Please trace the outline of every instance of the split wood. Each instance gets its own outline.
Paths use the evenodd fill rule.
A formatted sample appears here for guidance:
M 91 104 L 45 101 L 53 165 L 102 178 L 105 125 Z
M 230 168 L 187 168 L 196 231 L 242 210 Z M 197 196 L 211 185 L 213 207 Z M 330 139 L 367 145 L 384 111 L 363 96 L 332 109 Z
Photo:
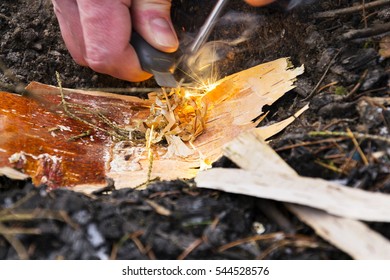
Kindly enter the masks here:
M 361 222 L 354 219 L 361 219 L 373 221 L 385 221 L 390 222 L 390 196 L 378 193 L 371 193 L 346 187 L 320 179 L 305 178 L 301 177 L 278 156 L 269 146 L 264 143 L 263 139 L 255 129 L 240 136 L 225 148 L 225 155 L 244 170 L 230 169 L 212 169 L 198 174 L 196 181 L 198 187 L 202 187 L 270 199 L 284 201 L 287 208 L 294 213 L 304 222 L 316 230 L 317 234 L 351 256 L 356 259 L 390 259 L 390 242 Z M 319 208 L 333 214 L 330 214 L 309 207 Z M 305 206 L 299 206 L 290 203 L 298 203 Z

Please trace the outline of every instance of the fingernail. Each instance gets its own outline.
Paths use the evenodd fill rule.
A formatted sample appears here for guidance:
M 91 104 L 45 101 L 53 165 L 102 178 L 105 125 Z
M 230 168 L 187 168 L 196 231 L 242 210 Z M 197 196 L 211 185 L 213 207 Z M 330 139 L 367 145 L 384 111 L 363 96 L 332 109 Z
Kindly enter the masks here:
M 150 23 L 151 24 L 151 28 L 154 33 L 154 37 L 157 44 L 163 47 L 175 49 L 178 45 L 178 41 L 174 30 L 172 26 L 166 19 L 162 18 L 153 18 Z

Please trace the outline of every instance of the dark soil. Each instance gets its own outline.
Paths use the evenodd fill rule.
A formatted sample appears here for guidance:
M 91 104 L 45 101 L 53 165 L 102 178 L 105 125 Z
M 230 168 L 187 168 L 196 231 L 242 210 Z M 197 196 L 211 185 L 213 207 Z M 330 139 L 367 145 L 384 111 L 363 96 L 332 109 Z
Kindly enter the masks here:
M 58 189 L 48 192 L 45 186 L 34 187 L 30 182 L 14 181 L 0 176 L 0 259 L 103 259 L 107 258 L 128 259 L 257 259 L 350 259 L 347 255 L 320 238 L 309 228 L 276 202 L 196 188 L 192 182 L 177 181 L 156 183 L 142 191 L 127 189 L 106 191 L 88 196 L 65 189 Z M 318 12 L 348 7 L 362 3 L 361 1 L 331 0 L 322 1 L 286 12 L 281 4 L 259 9 L 248 6 L 237 0 L 232 2 L 227 11 L 258 15 L 250 39 L 237 45 L 223 45 L 224 58 L 218 64 L 222 76 L 288 55 L 295 65 L 305 64 L 306 72 L 298 80 L 296 89 L 268 108 L 270 113 L 264 123 L 270 123 L 286 118 L 310 101 L 312 108 L 272 141 L 271 146 L 301 175 L 339 181 L 351 187 L 386 193 L 390 193 L 390 152 L 389 145 L 390 103 L 373 101 L 372 97 L 389 97 L 389 59 L 382 59 L 378 53 L 380 39 L 384 34 L 362 38 L 347 39 L 344 34 L 352 29 L 359 29 L 389 22 L 390 10 L 388 6 L 366 11 L 367 17 L 357 12 L 325 19 L 313 16 Z M 49 1 L 2 0 L 0 4 L 0 59 L 14 75 L 0 73 L 0 90 L 20 91 L 20 85 L 33 81 L 56 85 L 55 71 L 60 71 L 64 86 L 72 88 L 103 88 L 156 87 L 153 80 L 135 84 L 98 74 L 73 62 L 62 41 L 57 23 Z M 199 0 L 175 0 L 172 14 L 181 38 L 189 37 L 202 24 L 213 1 Z M 212 39 L 230 40 L 249 29 L 245 16 L 236 14 L 234 20 L 217 26 Z M 365 157 L 358 153 L 351 139 L 337 133 L 349 130 L 360 135 L 357 139 Z M 369 225 L 390 239 L 389 224 L 376 223 Z M 260 232 L 268 238 L 260 241 L 230 243 L 245 238 L 256 236 Z M 226 167 L 233 165 L 228 159 L 221 159 L 216 165 Z

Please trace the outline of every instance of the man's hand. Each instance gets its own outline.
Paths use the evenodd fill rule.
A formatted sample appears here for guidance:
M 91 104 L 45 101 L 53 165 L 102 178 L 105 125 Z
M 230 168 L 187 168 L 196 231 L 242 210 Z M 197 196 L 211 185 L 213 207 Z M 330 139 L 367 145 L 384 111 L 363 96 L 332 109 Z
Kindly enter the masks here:
M 150 44 L 161 51 L 172 52 L 178 48 L 178 40 L 170 18 L 171 0 L 52 0 L 63 38 L 68 49 L 74 60 L 81 65 L 88 66 L 95 71 L 113 76 L 120 79 L 131 81 L 142 81 L 152 76 L 142 70 L 136 52 L 129 43 L 132 29 L 136 31 Z M 273 2 L 273 0 L 244 0 L 254 6 L 261 6 Z
M 52 0 L 63 38 L 68 49 L 74 60 L 81 65 L 88 66 L 95 71 L 113 76 L 120 79 L 131 81 L 142 81 L 152 76 L 142 70 L 135 50 L 129 43 L 132 29 L 136 30 L 149 44 L 162 51 L 173 52 L 178 48 L 178 41 L 170 17 L 171 0 Z

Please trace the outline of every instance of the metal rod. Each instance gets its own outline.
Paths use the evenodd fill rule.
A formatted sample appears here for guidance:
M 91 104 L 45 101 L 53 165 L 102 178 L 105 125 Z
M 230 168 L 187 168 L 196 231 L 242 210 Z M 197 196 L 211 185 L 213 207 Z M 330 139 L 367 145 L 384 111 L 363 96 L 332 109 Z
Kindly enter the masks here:
M 227 4 L 228 0 L 218 0 L 217 4 L 214 7 L 212 11 L 206 20 L 206 21 L 202 26 L 197 36 L 191 45 L 189 50 L 190 54 L 193 54 L 197 52 L 203 45 L 207 40 L 218 19 L 221 12 Z

